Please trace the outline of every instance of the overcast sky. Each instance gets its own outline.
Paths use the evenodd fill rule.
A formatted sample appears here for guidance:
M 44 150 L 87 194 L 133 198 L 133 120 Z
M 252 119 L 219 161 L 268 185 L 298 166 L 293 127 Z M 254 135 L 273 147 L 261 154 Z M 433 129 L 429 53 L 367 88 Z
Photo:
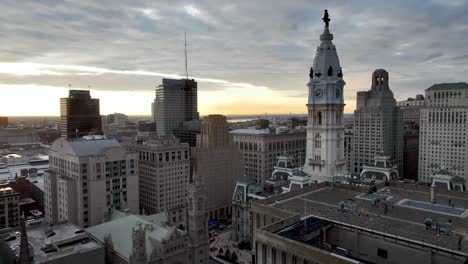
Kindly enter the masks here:
M 398 100 L 413 96 L 434 83 L 468 81 L 468 2 L 464 0 L 400 1 L 353 0 L 301 1 L 270 0 L 266 1 L 90 1 L 15 1 L 0 0 L 0 115 L 59 115 L 59 98 L 66 96 L 69 84 L 75 89 L 91 87 L 93 97 L 101 98 L 101 113 L 121 112 L 129 114 L 150 114 L 150 102 L 154 99 L 154 87 L 161 83 L 163 77 L 178 77 L 184 74 L 184 31 L 187 31 L 189 75 L 198 80 L 199 98 L 199 110 L 201 114 L 218 113 L 225 114 L 306 113 L 308 75 L 323 28 L 323 9 L 329 10 L 331 20 L 330 27 L 342 66 L 345 82 L 346 113 L 354 111 L 356 91 L 369 89 L 372 70 L 385 68 L 390 74 L 390 86 Z

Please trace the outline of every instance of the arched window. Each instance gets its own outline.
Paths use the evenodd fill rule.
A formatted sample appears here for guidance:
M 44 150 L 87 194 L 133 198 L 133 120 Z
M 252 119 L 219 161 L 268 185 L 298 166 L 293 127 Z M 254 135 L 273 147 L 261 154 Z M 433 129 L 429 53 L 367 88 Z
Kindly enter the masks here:
M 322 123 L 322 114 L 321 112 L 317 112 L 316 117 L 316 124 L 321 125 Z
M 333 76 L 333 69 L 331 65 L 330 65 L 328 69 L 328 76 Z

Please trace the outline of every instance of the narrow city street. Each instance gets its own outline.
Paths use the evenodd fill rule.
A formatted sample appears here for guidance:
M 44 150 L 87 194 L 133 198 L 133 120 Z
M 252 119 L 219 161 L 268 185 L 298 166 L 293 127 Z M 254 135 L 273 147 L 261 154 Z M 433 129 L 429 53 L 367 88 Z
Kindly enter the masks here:
M 224 254 L 228 248 L 231 253 L 235 252 L 238 257 L 238 264 L 251 264 L 251 254 L 250 250 L 239 250 L 235 241 L 231 241 L 231 234 L 232 232 L 230 228 L 223 231 L 216 231 L 221 232 L 218 236 L 214 236 L 215 240 L 210 244 L 210 256 L 215 257 L 218 253 L 221 248 Z M 215 250 L 211 249 L 215 248 Z

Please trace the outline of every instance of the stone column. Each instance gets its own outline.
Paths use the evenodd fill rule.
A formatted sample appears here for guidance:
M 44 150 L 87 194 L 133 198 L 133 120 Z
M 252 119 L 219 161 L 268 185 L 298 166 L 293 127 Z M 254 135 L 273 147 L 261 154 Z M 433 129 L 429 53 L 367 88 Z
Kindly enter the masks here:
M 436 203 L 436 196 L 435 198 L 436 192 L 436 186 L 434 181 L 431 186 L 431 203 Z

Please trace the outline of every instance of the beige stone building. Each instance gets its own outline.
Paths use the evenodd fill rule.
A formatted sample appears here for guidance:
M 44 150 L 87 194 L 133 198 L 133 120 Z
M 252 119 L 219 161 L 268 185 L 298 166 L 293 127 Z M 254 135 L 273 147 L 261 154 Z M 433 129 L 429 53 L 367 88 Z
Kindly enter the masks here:
M 133 212 L 139 212 L 138 185 L 138 154 L 125 149 L 114 139 L 110 139 L 100 136 L 87 136 L 84 138 L 67 140 L 63 138 L 57 139 L 52 145 L 49 152 L 49 162 L 50 170 L 44 172 L 44 205 L 46 220 L 51 224 L 67 222 L 83 227 L 90 227 L 101 223 L 105 221 L 111 208 L 126 210 Z
M 191 149 L 192 161 L 193 169 L 203 181 L 207 188 L 206 211 L 210 219 L 215 219 L 227 217 L 231 215 L 232 194 L 234 191 L 236 179 L 243 175 L 242 156 L 240 152 L 234 143 L 233 137 L 229 132 L 229 128 L 225 116 L 219 115 L 210 115 L 202 119 L 201 132 L 197 137 L 197 146 Z
M 255 182 L 263 182 L 271 176 L 277 161 L 277 157 L 284 154 L 293 157 L 294 164 L 304 164 L 306 148 L 306 129 L 298 129 L 278 128 L 275 130 L 239 129 L 231 131 L 235 143 L 239 149 L 243 156 L 244 172 L 245 176 L 252 178 Z
M 426 90 L 426 101 L 425 106 L 421 111 L 421 119 L 419 149 L 419 181 L 430 182 L 432 174 L 442 169 L 449 171 L 451 175 L 460 177 L 468 181 L 468 149 L 467 145 L 468 141 L 468 83 L 444 83 L 442 84 L 435 84 Z
M 125 145 L 127 149 L 138 152 L 139 182 L 139 191 L 140 207 L 147 214 L 153 214 L 161 212 L 167 212 L 171 223 L 177 226 L 181 225 L 185 227 L 187 190 L 187 186 L 190 174 L 190 163 L 189 144 L 180 142 L 177 138 L 170 136 L 165 137 L 151 137 L 142 142 L 134 142 Z

